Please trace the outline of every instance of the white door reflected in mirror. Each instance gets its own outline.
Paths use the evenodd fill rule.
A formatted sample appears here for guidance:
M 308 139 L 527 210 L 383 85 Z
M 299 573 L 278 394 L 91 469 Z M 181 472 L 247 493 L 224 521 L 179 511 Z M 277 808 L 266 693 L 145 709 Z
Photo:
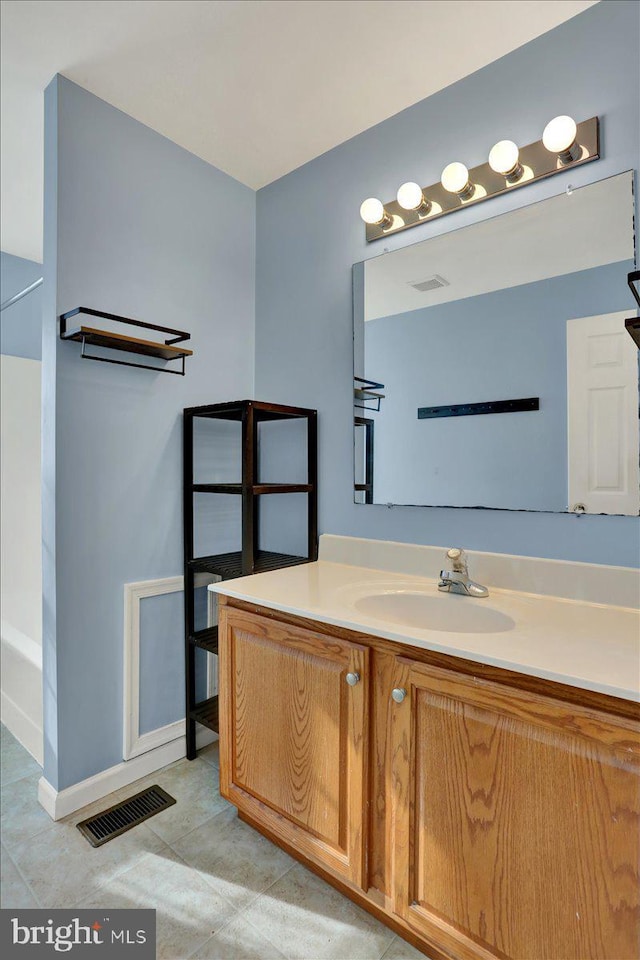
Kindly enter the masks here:
M 567 326 L 568 480 L 568 501 L 574 512 L 637 515 L 640 509 L 640 479 L 638 423 L 638 350 L 623 326 L 628 312 L 568 320 Z

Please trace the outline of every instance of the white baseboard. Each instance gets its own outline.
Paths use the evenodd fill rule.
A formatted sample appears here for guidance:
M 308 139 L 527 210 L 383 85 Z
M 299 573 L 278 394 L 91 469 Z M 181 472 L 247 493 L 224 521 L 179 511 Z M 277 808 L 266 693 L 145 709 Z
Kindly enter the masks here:
M 38 801 L 53 820 L 59 820 L 92 803 L 182 758 L 186 756 L 185 736 L 148 751 L 141 755 L 116 765 L 70 787 L 58 792 L 51 785 L 43 776 L 38 785 Z M 196 741 L 197 747 L 201 748 L 217 739 L 217 735 L 206 728 L 198 728 Z
M 43 732 L 8 695 L 2 690 L 0 701 L 0 719 L 9 731 L 34 758 L 39 765 L 43 766 Z

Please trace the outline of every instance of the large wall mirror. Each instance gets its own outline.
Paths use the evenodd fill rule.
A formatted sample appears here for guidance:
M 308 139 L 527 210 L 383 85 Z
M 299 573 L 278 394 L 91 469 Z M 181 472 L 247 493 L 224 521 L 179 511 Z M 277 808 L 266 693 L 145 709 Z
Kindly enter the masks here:
M 640 508 L 638 450 L 638 351 L 623 322 L 635 313 L 626 275 L 635 268 L 633 174 L 632 170 L 581 188 L 354 265 L 354 388 L 355 502 L 363 503 L 469 507 L 539 511 L 637 515 Z

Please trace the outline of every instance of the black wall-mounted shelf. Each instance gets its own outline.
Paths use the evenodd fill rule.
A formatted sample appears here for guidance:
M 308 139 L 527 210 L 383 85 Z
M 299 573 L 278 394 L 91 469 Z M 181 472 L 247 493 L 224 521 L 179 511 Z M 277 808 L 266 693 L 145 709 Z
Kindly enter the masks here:
M 379 412 L 380 408 L 381 400 L 385 398 L 385 394 L 378 392 L 384 388 L 384 384 L 374 381 L 354 376 L 354 406 L 358 408 Z
M 193 350 L 173 345 L 190 339 L 190 334 L 173 328 L 164 327 L 85 307 L 79 307 L 60 315 L 60 339 L 82 343 L 81 357 L 86 359 L 166 373 L 185 375 L 185 358 L 193 354 Z M 67 324 L 70 319 L 81 314 L 172 335 L 163 342 L 139 339 L 128 335 L 82 325 L 67 331 Z M 86 352 L 86 345 L 90 345 L 142 356 L 153 357 L 166 361 L 182 360 L 181 369 L 176 370 L 99 356 Z
M 424 419 L 505 413 L 509 413 L 539 410 L 539 397 L 530 398 L 472 403 L 434 406 L 418 408 L 417 415 L 418 419 Z
M 186 727 L 187 757 L 192 760 L 196 755 L 196 723 L 218 732 L 218 704 L 216 696 L 198 702 L 196 695 L 196 650 L 201 649 L 214 656 L 218 651 L 218 627 L 210 624 L 203 629 L 196 629 L 195 593 L 198 578 L 208 574 L 226 580 L 317 560 L 317 415 L 316 410 L 246 400 L 184 409 L 184 449 L 184 578 L 185 600 Z M 193 474 L 194 456 L 194 420 L 199 418 L 235 421 L 242 425 L 242 481 L 238 483 L 195 483 Z M 261 422 L 305 419 L 307 427 L 307 483 L 262 483 L 259 479 L 258 446 L 258 427 Z M 195 556 L 194 551 L 194 494 L 241 496 L 242 508 L 241 550 L 205 556 Z M 259 547 L 259 506 L 262 496 L 307 494 L 307 556 L 300 556 L 264 550 Z

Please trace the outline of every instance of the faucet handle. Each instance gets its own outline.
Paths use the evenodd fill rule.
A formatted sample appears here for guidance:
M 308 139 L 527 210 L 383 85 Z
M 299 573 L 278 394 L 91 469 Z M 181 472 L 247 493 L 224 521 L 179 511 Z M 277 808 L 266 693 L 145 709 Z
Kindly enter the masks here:
M 465 552 L 462 548 L 450 548 L 446 555 L 447 559 L 452 561 L 453 571 L 466 574 L 467 572 L 467 564 Z

